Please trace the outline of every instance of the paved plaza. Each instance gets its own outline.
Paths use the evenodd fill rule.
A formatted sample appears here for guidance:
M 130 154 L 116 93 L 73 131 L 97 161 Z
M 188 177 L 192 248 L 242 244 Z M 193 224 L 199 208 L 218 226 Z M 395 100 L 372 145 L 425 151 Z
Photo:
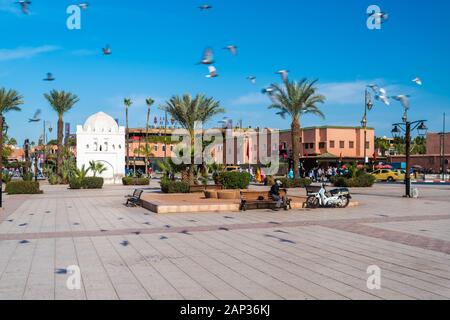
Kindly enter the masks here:
M 0 212 L 0 299 L 450 299 L 450 186 L 420 186 L 421 199 L 402 199 L 403 186 L 380 184 L 371 189 L 354 189 L 354 200 L 359 202 L 359 206 L 345 209 L 330 209 L 281 211 L 259 210 L 242 213 L 211 213 L 158 215 L 141 208 L 128 208 L 123 205 L 126 195 L 133 191 L 129 186 L 107 186 L 101 191 L 80 190 L 68 190 L 64 187 L 43 185 L 44 194 L 29 196 L 5 196 L 5 209 Z M 73 265 L 79 266 L 81 273 L 81 289 L 69 290 L 66 283 L 69 276 L 66 269 Z M 381 288 L 372 290 L 367 287 L 368 266 L 378 266 L 381 271 Z M 158 184 L 153 182 L 146 192 L 157 192 Z

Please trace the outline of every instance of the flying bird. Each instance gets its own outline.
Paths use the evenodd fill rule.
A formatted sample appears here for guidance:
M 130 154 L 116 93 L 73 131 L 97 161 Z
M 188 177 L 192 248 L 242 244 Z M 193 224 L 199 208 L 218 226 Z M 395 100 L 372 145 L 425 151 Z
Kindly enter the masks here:
M 264 94 L 273 95 L 273 94 L 275 90 L 271 85 L 270 87 L 269 87 L 262 89 L 262 93 Z
M 199 6 L 199 9 L 202 11 L 204 11 L 212 9 L 212 6 L 207 4 L 206 4 Z
M 279 74 L 284 82 L 285 81 L 289 78 L 288 77 L 289 71 L 287 70 L 281 70 L 275 73 L 278 74 Z
M 400 102 L 405 109 L 409 109 L 410 104 L 409 101 L 409 95 L 400 95 L 396 96 L 393 96 L 392 99 L 393 99 Z
M 87 10 L 89 6 L 89 4 L 87 3 L 81 3 L 77 5 L 83 10 Z
M 380 87 L 378 85 L 374 84 L 371 84 L 366 86 L 374 91 L 374 93 L 378 94 L 379 92 Z
M 389 14 L 387 13 L 380 12 L 376 12 L 372 14 L 369 14 L 369 16 L 377 19 L 380 19 L 381 23 L 383 20 L 386 21 L 389 19 Z
M 106 55 L 111 55 L 112 53 L 112 51 L 109 45 L 105 46 L 107 47 L 102 48 L 103 54 Z
M 258 79 L 254 76 L 250 76 L 246 78 L 248 79 L 246 80 L 249 80 L 252 84 L 256 84 L 256 79 Z
M 47 73 L 47 75 L 45 79 L 42 80 L 44 81 L 54 81 L 55 79 L 52 73 Z
M 210 48 L 206 48 L 203 54 L 202 60 L 201 60 L 198 64 L 210 65 L 214 63 L 214 57 L 213 50 Z
M 417 77 L 418 78 L 413 79 L 412 81 L 416 83 L 417 85 L 422 86 L 423 83 L 421 79 Z
M 384 104 L 389 106 L 390 104 L 389 97 L 387 95 L 387 91 L 383 88 L 379 88 L 378 91 L 379 92 L 375 95 L 375 99 L 384 103 Z
M 33 117 L 34 118 L 29 119 L 29 123 L 33 122 L 37 122 L 41 121 L 40 117 L 39 117 L 41 114 L 41 110 L 39 109 L 37 110 L 36 111 Z
M 27 0 L 21 0 L 15 3 L 19 4 L 21 7 L 21 9 L 23 13 L 28 15 L 29 13 L 29 7 L 32 2 Z
M 212 66 L 208 66 L 209 74 L 205 77 L 210 78 L 214 78 L 220 76 L 217 73 L 217 71 L 215 67 L 211 65 Z
M 224 49 L 229 51 L 231 54 L 235 56 L 236 54 L 237 56 L 237 46 L 233 45 L 229 45 L 224 48 Z

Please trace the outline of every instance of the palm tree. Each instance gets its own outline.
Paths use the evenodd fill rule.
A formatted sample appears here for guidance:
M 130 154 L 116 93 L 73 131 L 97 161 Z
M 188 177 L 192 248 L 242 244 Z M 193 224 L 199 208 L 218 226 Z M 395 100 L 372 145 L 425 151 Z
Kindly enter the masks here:
M 127 175 L 129 171 L 129 125 L 128 120 L 129 108 L 133 103 L 133 101 L 129 98 L 125 98 L 124 101 L 124 103 L 126 111 L 126 152 L 126 161 Z
M 89 170 L 93 172 L 93 176 L 96 177 L 97 174 L 101 174 L 107 170 L 103 163 L 94 161 L 90 161 L 89 164 Z
M 205 123 L 215 116 L 226 111 L 220 106 L 220 102 L 215 100 L 212 98 L 208 98 L 201 94 L 196 95 L 193 99 L 190 94 L 184 94 L 182 97 L 178 96 L 174 96 L 160 108 L 165 111 L 183 128 L 188 131 L 191 139 L 191 150 L 193 150 L 195 133 L 195 123 L 200 122 Z M 191 152 L 191 162 L 187 167 L 184 177 L 190 184 L 194 184 L 194 175 L 195 169 L 193 152 Z
M 69 92 L 53 90 L 48 94 L 44 94 L 44 96 L 54 110 L 58 114 L 57 135 L 57 142 L 58 146 L 57 151 L 57 173 L 60 179 L 62 178 L 62 166 L 63 160 L 62 156 L 63 148 L 63 129 L 64 123 L 63 118 L 64 114 L 71 110 L 72 108 L 79 100 L 78 96 Z
M 17 91 L 13 90 L 6 90 L 5 88 L 1 88 L 0 91 L 0 182 L 2 178 L 3 166 L 3 161 L 2 157 L 3 153 L 3 146 L 4 124 L 4 115 L 10 111 L 19 111 L 21 110 L 19 106 L 23 104 L 23 98 Z M 1 208 L 1 202 L 0 206 Z M 1 193 L 1 188 L 0 191 Z M 1 197 L 0 200 L 1 201 Z
M 148 147 L 148 134 L 150 117 L 151 111 L 151 107 L 154 103 L 155 102 L 152 98 L 148 98 L 147 100 L 146 98 L 146 104 L 148 108 L 147 110 L 146 127 L 146 147 Z M 147 153 L 142 152 L 145 154 L 145 175 L 149 174 L 148 173 L 148 161 L 149 159 L 148 154 L 150 153 L 146 152 Z
M 274 84 L 272 86 L 274 90 L 271 97 L 273 103 L 269 107 L 269 109 L 276 109 L 280 111 L 277 114 L 284 118 L 288 115 L 292 118 L 291 129 L 293 147 L 294 167 L 294 175 L 297 180 L 299 177 L 299 170 L 300 160 L 299 156 L 300 152 L 301 119 L 302 115 L 309 114 L 317 115 L 323 118 L 325 117 L 318 107 L 318 103 L 324 103 L 326 99 L 323 95 L 317 94 L 317 89 L 315 86 L 318 80 L 310 81 L 303 79 L 300 81 L 293 81 L 287 80 L 284 82 L 284 86 Z

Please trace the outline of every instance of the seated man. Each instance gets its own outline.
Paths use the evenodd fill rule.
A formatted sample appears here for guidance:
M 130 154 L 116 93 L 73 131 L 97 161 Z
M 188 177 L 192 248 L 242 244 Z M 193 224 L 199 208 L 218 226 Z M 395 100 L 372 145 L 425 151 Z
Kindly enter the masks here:
M 275 208 L 276 212 L 283 204 L 284 208 L 286 205 L 286 200 L 285 198 L 280 196 L 280 187 L 282 186 L 282 182 L 279 180 L 277 180 L 275 184 L 271 187 L 271 189 L 269 193 L 270 197 L 275 201 L 277 201 L 276 210 Z

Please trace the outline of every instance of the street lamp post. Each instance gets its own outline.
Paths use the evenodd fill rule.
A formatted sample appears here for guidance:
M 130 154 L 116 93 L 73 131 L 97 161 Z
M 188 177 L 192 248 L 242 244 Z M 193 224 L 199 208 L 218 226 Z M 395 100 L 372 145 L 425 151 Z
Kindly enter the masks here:
M 0 208 L 4 207 L 3 206 L 3 195 L 2 197 L 3 191 L 3 156 L 2 158 L 3 150 L 3 140 L 4 134 L 3 132 L 5 128 L 5 134 L 7 134 L 8 127 L 6 126 L 5 125 L 5 120 L 4 116 L 0 114 Z
M 417 129 L 420 136 L 425 135 L 428 129 L 425 124 L 426 120 L 422 120 L 411 122 L 407 120 L 407 113 L 405 109 L 405 112 L 402 123 L 397 123 L 393 125 L 394 127 L 392 131 L 393 135 L 399 137 L 402 131 L 406 132 L 405 133 L 405 142 L 406 146 L 405 147 L 406 159 L 405 188 L 406 188 L 405 197 L 411 198 L 411 179 L 410 175 L 411 167 L 410 159 L 411 143 L 411 132 Z
M 364 164 L 368 163 L 367 158 L 367 112 L 371 110 L 373 108 L 373 104 L 370 93 L 369 92 L 367 88 L 365 91 L 365 102 L 364 113 L 363 118 L 361 122 L 361 125 L 364 130 L 364 141 L 363 146 L 364 152 L 363 150 L 364 158 Z

